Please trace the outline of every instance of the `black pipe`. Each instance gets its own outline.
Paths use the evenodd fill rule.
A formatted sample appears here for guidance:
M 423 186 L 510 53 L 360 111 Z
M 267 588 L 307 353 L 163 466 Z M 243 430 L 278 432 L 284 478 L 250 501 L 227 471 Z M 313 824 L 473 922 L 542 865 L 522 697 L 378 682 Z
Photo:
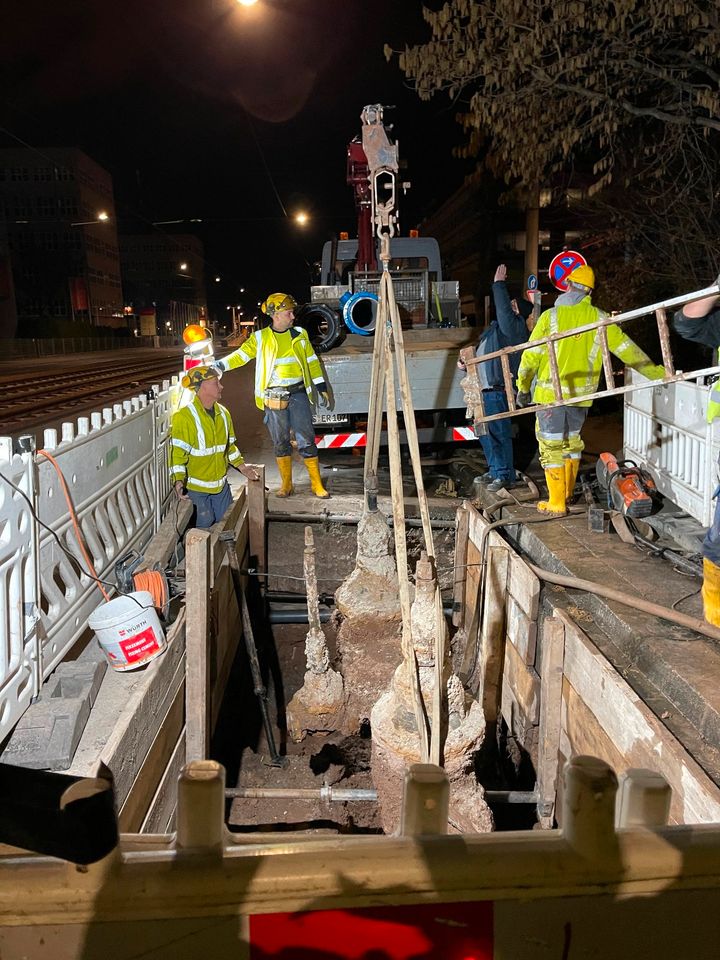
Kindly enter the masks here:
M 338 523 L 348 525 L 358 525 L 360 518 L 359 516 L 340 514 L 297 514 L 272 512 L 267 515 L 268 522 L 328 523 Z M 434 529 L 455 529 L 455 520 L 430 519 L 430 526 Z M 406 518 L 405 525 L 409 527 L 418 528 L 422 527 L 422 520 L 417 518 Z M 392 518 L 386 517 L 388 523 L 391 527 L 393 523 Z
M 269 612 L 269 622 L 272 624 L 307 624 L 309 621 L 307 610 L 271 610 Z M 328 610 L 319 610 L 319 616 L 320 622 L 324 623 L 329 621 L 332 613 Z

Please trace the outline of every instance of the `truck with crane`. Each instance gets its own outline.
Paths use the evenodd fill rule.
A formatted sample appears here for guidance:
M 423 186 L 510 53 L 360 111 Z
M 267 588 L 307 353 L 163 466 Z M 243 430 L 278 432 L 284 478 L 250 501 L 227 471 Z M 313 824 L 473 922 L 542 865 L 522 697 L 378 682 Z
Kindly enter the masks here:
M 332 391 L 332 410 L 316 414 L 320 448 L 335 449 L 364 445 L 373 344 L 380 274 L 378 258 L 379 240 L 375 228 L 378 212 L 390 236 L 390 269 L 405 334 L 405 348 L 421 442 L 474 440 L 474 432 L 465 422 L 466 405 L 460 385 L 462 374 L 456 364 L 458 350 L 474 340 L 475 331 L 462 323 L 458 282 L 444 278 L 440 249 L 436 238 L 420 236 L 415 229 L 402 236 L 399 226 L 398 189 L 407 190 L 410 184 L 399 180 L 398 146 L 384 121 L 384 106 L 375 103 L 362 110 L 362 133 L 347 145 L 347 182 L 353 189 L 357 214 L 357 238 L 343 234 L 323 245 L 319 282 L 311 287 L 310 301 L 297 311 L 298 322 L 307 328 L 324 365 Z

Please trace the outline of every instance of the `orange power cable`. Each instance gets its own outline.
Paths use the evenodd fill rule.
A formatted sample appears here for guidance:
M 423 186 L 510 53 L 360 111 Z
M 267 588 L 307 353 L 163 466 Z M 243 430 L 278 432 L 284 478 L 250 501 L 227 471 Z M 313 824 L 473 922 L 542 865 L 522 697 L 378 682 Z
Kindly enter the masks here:
M 90 573 L 94 578 L 98 587 L 107 602 L 110 600 L 110 596 L 104 588 L 95 570 L 93 562 L 88 553 L 82 532 L 79 525 L 76 514 L 64 476 L 60 467 L 55 458 L 45 450 L 39 450 L 36 455 L 45 457 L 53 466 L 57 474 L 67 503 L 71 518 L 77 541 Z

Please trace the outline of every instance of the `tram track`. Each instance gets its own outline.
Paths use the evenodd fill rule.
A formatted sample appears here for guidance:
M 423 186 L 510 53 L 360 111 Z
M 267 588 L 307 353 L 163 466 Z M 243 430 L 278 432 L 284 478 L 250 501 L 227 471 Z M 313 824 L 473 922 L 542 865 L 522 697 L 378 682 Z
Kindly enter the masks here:
M 1 380 L 0 385 L 0 433 L 10 436 L 39 427 L 53 426 L 63 420 L 74 419 L 100 407 L 120 402 L 140 393 L 179 372 L 180 363 L 177 357 L 130 358 L 69 370 L 65 368 L 61 371 Z

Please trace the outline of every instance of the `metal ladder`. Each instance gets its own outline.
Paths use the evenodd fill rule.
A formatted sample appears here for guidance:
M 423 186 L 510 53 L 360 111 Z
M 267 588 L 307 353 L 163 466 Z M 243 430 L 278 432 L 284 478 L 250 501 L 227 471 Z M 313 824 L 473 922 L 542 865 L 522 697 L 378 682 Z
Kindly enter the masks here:
M 480 436 L 486 433 L 485 424 L 491 421 L 596 399 L 681 381 L 693 380 L 706 375 L 720 373 L 720 366 L 716 365 L 687 372 L 676 370 L 670 344 L 667 310 L 707 297 L 720 294 L 720 277 L 714 284 L 704 289 L 605 318 L 597 322 L 554 333 L 549 336 L 502 349 L 479 357 L 475 357 L 475 348 L 471 346 L 459 351 L 468 374 L 462 383 L 468 406 L 467 418 L 472 420 L 476 435 Z M 620 326 L 632 320 L 649 315 L 655 315 L 665 375 L 662 379 L 617 386 L 607 339 L 607 328 L 612 325 Z M 604 371 L 607 389 L 563 399 L 556 350 L 556 342 L 589 331 L 598 331 Z M 539 345 L 547 345 L 551 377 L 555 399 L 550 403 L 517 407 L 510 361 L 511 355 Z M 500 358 L 508 411 L 486 416 L 476 365 Z

